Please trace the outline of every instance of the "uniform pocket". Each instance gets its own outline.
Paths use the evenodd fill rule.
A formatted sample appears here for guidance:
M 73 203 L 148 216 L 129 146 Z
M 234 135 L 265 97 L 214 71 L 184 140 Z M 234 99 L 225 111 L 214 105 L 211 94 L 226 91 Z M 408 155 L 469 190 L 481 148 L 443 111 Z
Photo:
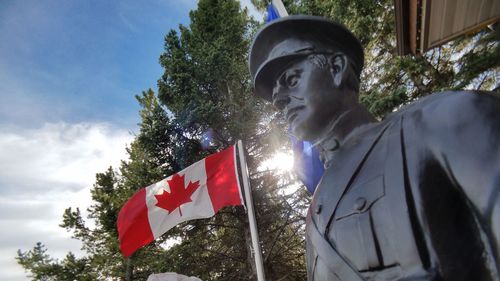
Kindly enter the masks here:
M 345 197 L 341 200 L 335 216 L 337 221 L 351 215 L 363 213 L 369 210 L 374 203 L 385 195 L 385 189 L 384 185 L 383 176 L 381 175 L 356 185 L 349 189 L 349 190 Z
M 378 176 L 351 187 L 342 199 L 336 212 L 335 218 L 330 229 L 329 238 L 333 240 L 338 250 L 348 258 L 355 266 L 359 271 L 363 271 L 382 266 L 383 262 L 375 232 L 371 210 L 385 194 L 385 190 L 383 176 Z

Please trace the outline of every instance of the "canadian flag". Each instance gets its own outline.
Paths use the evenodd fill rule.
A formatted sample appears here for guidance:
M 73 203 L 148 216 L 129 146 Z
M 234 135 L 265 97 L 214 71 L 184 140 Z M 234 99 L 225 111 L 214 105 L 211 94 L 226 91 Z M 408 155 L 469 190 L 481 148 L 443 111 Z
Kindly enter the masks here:
M 118 215 L 117 226 L 120 242 L 120 248 L 123 254 L 128 257 L 141 247 L 148 244 L 178 224 L 188 220 L 211 217 L 222 207 L 230 205 L 243 205 L 243 199 L 237 174 L 235 146 L 231 146 L 225 150 L 212 155 L 161 181 L 141 189 L 136 192 L 125 204 Z

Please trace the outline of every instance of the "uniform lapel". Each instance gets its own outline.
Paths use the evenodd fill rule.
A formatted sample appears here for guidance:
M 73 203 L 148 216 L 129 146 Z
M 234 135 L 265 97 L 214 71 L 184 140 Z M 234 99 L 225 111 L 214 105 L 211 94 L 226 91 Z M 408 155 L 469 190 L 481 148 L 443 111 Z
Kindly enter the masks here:
M 380 138 L 389 125 L 389 123 L 374 126 L 363 133 L 357 135 L 343 147 L 340 148 L 331 165 L 325 172 L 314 195 L 310 212 L 320 232 L 324 234 L 342 196 L 358 172 L 361 165 L 364 161 L 371 150 Z

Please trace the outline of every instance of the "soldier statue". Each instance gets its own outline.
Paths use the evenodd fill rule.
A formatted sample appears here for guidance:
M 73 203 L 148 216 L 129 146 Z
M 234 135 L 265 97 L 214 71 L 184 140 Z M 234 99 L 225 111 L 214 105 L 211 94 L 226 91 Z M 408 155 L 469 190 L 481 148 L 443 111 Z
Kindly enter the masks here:
M 363 49 L 356 37 L 342 25 L 320 17 L 306 16 L 289 16 L 267 24 L 257 34 L 252 45 L 249 62 L 256 95 L 270 101 L 283 112 L 293 134 L 300 139 L 310 141 L 319 149 L 326 170 L 315 192 L 306 218 L 306 254 L 308 279 L 316 281 L 406 280 L 445 281 L 499 280 L 500 258 L 500 99 L 489 92 L 469 91 L 451 91 L 429 95 L 378 121 L 358 102 L 359 80 L 364 61 Z

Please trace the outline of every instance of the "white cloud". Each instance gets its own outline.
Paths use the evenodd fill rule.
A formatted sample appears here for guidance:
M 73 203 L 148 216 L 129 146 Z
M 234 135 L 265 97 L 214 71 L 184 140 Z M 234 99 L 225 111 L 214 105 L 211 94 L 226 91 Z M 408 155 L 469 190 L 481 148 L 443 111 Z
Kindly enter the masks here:
M 69 251 L 79 253 L 80 242 L 70 239 L 70 234 L 58 226 L 61 222 L 64 209 L 68 207 L 80 207 L 83 211 L 91 204 L 90 189 L 94 182 L 96 173 L 105 171 L 109 166 L 118 167 L 120 159 L 126 159 L 125 146 L 134 138 L 126 131 L 102 124 L 81 123 L 77 124 L 59 123 L 46 123 L 42 127 L 34 129 L 22 129 L 15 127 L 0 127 L 0 230 L 0 280 L 27 280 L 21 267 L 15 263 L 16 249 L 30 250 L 39 240 L 47 246 L 50 255 L 61 259 Z

